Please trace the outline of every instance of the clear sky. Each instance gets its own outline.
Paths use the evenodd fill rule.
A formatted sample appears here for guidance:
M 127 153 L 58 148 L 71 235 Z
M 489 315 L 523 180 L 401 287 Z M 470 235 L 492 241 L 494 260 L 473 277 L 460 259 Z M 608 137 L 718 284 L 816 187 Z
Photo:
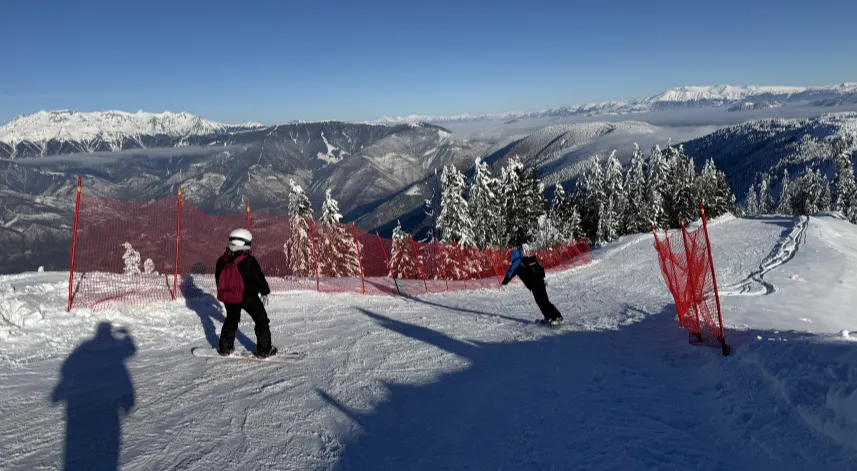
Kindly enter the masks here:
M 185 111 L 223 122 L 259 121 L 268 124 L 304 119 L 372 120 L 384 115 L 480 113 L 532 109 L 653 95 L 674 86 L 715 84 L 804 85 L 857 81 L 857 0 L 797 0 L 695 0 L 527 1 L 247 0 L 243 1 L 0 0 L 0 123 L 41 109 Z

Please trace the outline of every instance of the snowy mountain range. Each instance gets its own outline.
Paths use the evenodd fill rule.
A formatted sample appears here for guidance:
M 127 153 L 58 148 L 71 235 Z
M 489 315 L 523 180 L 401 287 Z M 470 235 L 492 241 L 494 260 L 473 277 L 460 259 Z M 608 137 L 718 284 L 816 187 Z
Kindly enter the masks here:
M 774 101 L 788 104 L 822 106 L 837 106 L 844 103 L 857 103 L 857 82 L 846 82 L 840 84 L 808 87 L 788 86 L 740 86 L 726 85 L 677 87 L 652 96 L 630 100 L 610 101 L 530 111 L 518 111 L 480 115 L 464 114 L 449 116 L 432 116 L 420 115 L 398 116 L 386 116 L 373 121 L 374 123 L 389 124 L 412 122 L 449 123 L 456 122 L 499 121 L 541 118 L 554 118 L 574 116 L 592 116 L 637 113 L 677 108 L 712 107 L 728 107 L 748 103 L 769 102 Z
M 215 122 L 187 113 L 165 112 L 161 113 L 106 111 L 84 113 L 65 110 L 57 111 L 41 111 L 33 114 L 18 116 L 5 126 L 0 127 L 0 157 L 14 158 L 19 157 L 56 155 L 65 153 L 111 151 L 118 151 L 131 148 L 176 147 L 191 145 L 199 142 L 201 138 L 230 136 L 239 133 L 258 129 L 264 126 L 258 123 L 231 125 Z

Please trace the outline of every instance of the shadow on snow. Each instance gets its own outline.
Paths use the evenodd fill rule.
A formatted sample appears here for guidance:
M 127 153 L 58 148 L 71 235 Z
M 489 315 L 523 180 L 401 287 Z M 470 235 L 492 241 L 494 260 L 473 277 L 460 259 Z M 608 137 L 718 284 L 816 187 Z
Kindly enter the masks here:
M 66 436 L 64 454 L 64 471 L 82 470 L 113 471 L 118 470 L 121 444 L 121 415 L 129 413 L 135 404 L 135 392 L 125 361 L 136 354 L 136 347 L 130 335 L 123 329 L 114 330 L 110 322 L 102 322 L 97 327 L 95 336 L 79 345 L 64 362 L 61 368 L 61 378 L 51 395 L 51 404 L 66 403 Z
M 658 314 L 648 314 L 627 305 L 620 329 L 549 334 L 537 341 L 509 343 L 486 343 L 460 340 L 433 330 L 362 309 L 362 313 L 389 330 L 470 360 L 469 369 L 445 375 L 432 384 L 388 384 L 387 400 L 370 412 L 356 411 L 324 390 L 316 393 L 356 423 L 355 436 L 346 440 L 339 468 L 351 470 L 522 469 L 722 469 L 759 469 L 794 470 L 848 469 L 856 458 L 857 444 L 850 448 L 811 431 L 790 406 L 796 401 L 823 407 L 826 396 L 819 389 L 794 388 L 793 397 L 783 398 L 782 389 L 760 372 L 788 377 L 790 370 L 805 363 L 857 364 L 857 348 L 845 344 L 801 341 L 802 334 L 750 331 L 726 333 L 734 352 L 724 359 L 717 348 L 688 346 L 686 331 L 678 327 L 672 304 Z M 777 337 L 779 341 L 756 341 L 756 337 Z M 530 329 L 546 329 L 533 324 Z

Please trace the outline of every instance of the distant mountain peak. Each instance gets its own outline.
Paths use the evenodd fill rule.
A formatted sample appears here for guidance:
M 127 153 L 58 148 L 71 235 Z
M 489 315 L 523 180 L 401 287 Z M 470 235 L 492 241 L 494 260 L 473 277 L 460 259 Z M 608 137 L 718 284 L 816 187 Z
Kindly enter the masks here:
M 758 100 L 785 102 L 790 100 L 810 102 L 819 98 L 830 98 L 857 93 L 857 82 L 844 82 L 836 85 L 808 86 L 779 86 L 731 85 L 725 84 L 686 86 L 676 87 L 652 96 L 630 100 L 605 101 L 578 105 L 526 111 L 517 111 L 479 115 L 463 114 L 444 116 L 411 115 L 405 116 L 385 116 L 371 122 L 381 124 L 396 124 L 420 121 L 433 123 L 452 122 L 486 121 L 574 116 L 594 116 L 614 114 L 626 114 L 652 111 L 658 109 L 683 107 L 735 105 L 742 102 Z
M 55 110 L 53 111 L 41 111 L 26 115 L 20 115 L 4 126 L 0 126 L 0 142 L 12 143 L 25 141 L 46 142 L 51 140 L 68 141 L 91 141 L 98 139 L 145 135 L 164 135 L 175 137 L 194 135 L 207 135 L 261 127 L 259 123 L 247 123 L 232 125 L 211 121 L 186 112 L 166 112 L 156 113 L 138 111 L 134 113 L 112 110 L 89 112 L 78 112 L 70 110 Z

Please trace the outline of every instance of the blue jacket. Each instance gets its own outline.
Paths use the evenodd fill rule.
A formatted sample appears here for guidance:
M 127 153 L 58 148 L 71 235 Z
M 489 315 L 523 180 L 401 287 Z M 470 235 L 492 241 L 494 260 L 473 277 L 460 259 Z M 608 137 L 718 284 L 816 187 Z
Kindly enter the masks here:
M 509 269 L 506 275 L 507 278 L 512 279 L 515 275 L 515 273 L 522 260 L 522 254 L 519 250 L 515 249 L 511 254 L 511 264 Z
M 522 265 L 523 259 L 523 255 L 521 251 L 516 249 L 511 252 L 511 264 L 503 282 L 504 286 L 509 281 L 516 276 L 518 276 L 526 287 L 531 290 L 537 287 L 544 287 L 544 281 L 542 276 L 541 276 L 527 265 Z

